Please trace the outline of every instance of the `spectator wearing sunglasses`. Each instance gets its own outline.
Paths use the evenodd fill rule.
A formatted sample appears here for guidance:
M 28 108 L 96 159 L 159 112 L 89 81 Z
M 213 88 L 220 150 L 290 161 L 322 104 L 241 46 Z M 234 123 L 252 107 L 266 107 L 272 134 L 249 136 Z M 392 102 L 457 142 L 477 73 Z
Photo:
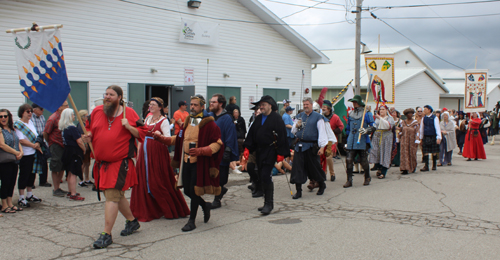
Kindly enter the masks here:
M 16 161 L 0 163 L 0 167 L 2 170 L 0 177 L 1 182 L 0 195 L 2 202 L 2 206 L 1 211 L 4 213 L 15 213 L 23 209 L 12 204 L 12 198 L 16 182 L 16 179 L 18 171 L 18 162 L 23 156 L 23 151 L 16 134 L 13 124 L 12 115 L 8 109 L 0 109 L 0 125 L 1 129 L 0 136 L 0 149 L 8 153 L 14 154 Z

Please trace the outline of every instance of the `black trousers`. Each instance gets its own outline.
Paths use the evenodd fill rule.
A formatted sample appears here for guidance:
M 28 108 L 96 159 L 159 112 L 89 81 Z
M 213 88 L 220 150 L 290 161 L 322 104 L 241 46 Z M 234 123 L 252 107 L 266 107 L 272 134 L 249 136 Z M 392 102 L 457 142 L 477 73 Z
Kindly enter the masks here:
M 196 195 L 194 189 L 196 185 L 197 179 L 197 163 L 190 163 L 188 158 L 188 162 L 183 164 L 182 180 L 184 188 L 184 194 L 188 196 L 191 200 L 190 207 L 191 212 L 190 215 L 190 220 L 195 220 L 197 215 L 198 207 L 201 206 L 203 210 L 206 206 L 206 203 L 200 196 Z
M 41 156 L 42 164 L 42 172 L 43 173 L 39 174 L 39 186 L 41 186 L 47 183 L 48 173 L 48 167 L 47 160 Z
M 34 184 L 35 179 L 36 175 L 32 173 L 33 169 L 33 165 L 35 158 L 35 154 L 31 155 L 23 156 L 20 161 L 19 167 L 20 167 L 19 173 L 18 184 L 18 189 L 23 190 L 27 187 L 32 187 Z
M 220 181 L 220 185 L 221 187 L 227 184 L 228 182 L 229 169 L 229 165 L 225 166 L 220 165 L 219 171 Z
M 266 164 L 261 164 L 259 168 L 259 176 L 262 183 L 263 184 L 269 184 L 273 182 L 272 179 L 272 172 L 274 165 Z
M 295 152 L 292 170 L 291 176 L 290 183 L 295 184 L 302 184 L 306 183 L 308 178 L 316 181 L 320 183 L 326 181 L 326 175 L 322 168 L 320 161 L 320 156 L 315 153 L 312 148 L 302 152 Z
M 0 198 L 3 200 L 13 196 L 13 194 L 16 182 L 16 179 L 18 171 L 18 166 L 15 162 L 12 162 L 8 163 L 4 163 L 0 164 L 1 173 L 0 176 L 1 185 L 0 190 Z

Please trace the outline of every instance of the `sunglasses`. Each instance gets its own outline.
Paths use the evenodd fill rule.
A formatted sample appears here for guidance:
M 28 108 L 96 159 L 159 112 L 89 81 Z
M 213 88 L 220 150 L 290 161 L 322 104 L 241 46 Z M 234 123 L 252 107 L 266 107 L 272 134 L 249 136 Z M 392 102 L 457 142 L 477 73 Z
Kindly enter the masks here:
M 0 119 L 3 118 L 8 118 L 10 116 L 6 115 L 0 115 Z
M 26 110 L 25 112 L 29 113 L 33 113 L 33 110 Z

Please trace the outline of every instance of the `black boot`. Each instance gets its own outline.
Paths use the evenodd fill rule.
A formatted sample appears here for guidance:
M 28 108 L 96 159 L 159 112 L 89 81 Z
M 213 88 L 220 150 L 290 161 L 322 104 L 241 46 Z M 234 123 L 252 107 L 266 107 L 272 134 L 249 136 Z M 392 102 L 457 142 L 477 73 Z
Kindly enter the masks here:
M 433 160 L 432 170 L 436 170 L 437 161 L 437 157 L 436 155 L 432 155 L 432 162 Z
M 272 182 L 270 183 L 263 184 L 264 188 L 264 194 L 265 192 L 264 200 L 265 198 L 264 206 L 261 211 L 262 215 L 266 215 L 270 214 L 273 209 L 273 201 L 274 189 L 274 185 Z
M 181 229 L 184 232 L 192 231 L 192 230 L 196 229 L 195 222 L 195 220 L 189 219 L 188 223 Z
M 214 200 L 211 205 L 212 210 L 213 209 L 220 208 L 221 206 L 221 201 L 224 195 L 228 190 L 227 188 L 223 187 L 221 189 L 221 193 L 219 195 L 215 196 Z
M 262 184 L 261 183 L 257 183 L 255 187 L 255 188 L 252 193 L 252 197 L 255 198 L 262 197 L 264 195 L 263 190 Z
M 204 214 L 204 223 L 207 223 L 209 220 L 211 215 L 210 214 L 211 206 L 212 205 L 206 202 L 205 202 L 200 205 L 202 207 Z
M 352 185 L 352 180 L 353 174 L 351 173 L 347 173 L 347 180 L 345 184 L 342 186 L 345 188 L 351 187 Z
M 256 187 L 256 183 L 254 182 L 252 182 L 252 184 L 247 186 L 248 188 L 249 189 L 253 192 L 254 191 Z
M 423 172 L 429 171 L 429 155 L 424 155 L 423 157 L 423 161 L 425 164 L 425 166 L 421 169 L 419 170 Z
M 302 194 L 302 191 L 301 184 L 295 184 L 296 186 L 296 192 L 294 196 L 293 195 L 293 199 L 297 199 L 301 198 Z
M 320 181 L 322 182 L 319 182 L 319 189 L 317 193 L 317 195 L 323 195 L 326 188 L 326 185 L 324 181 Z

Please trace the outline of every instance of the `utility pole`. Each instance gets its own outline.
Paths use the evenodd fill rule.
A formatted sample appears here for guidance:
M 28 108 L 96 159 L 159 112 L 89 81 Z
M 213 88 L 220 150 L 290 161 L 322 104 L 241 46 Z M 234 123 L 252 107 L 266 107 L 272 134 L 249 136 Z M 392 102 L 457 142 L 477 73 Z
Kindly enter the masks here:
M 356 19 L 355 17 L 356 25 L 356 33 L 355 54 L 355 95 L 360 95 L 360 62 L 361 56 L 360 58 L 361 46 L 361 12 L 362 8 L 361 8 L 363 0 L 356 0 L 356 11 L 352 11 L 356 13 Z

